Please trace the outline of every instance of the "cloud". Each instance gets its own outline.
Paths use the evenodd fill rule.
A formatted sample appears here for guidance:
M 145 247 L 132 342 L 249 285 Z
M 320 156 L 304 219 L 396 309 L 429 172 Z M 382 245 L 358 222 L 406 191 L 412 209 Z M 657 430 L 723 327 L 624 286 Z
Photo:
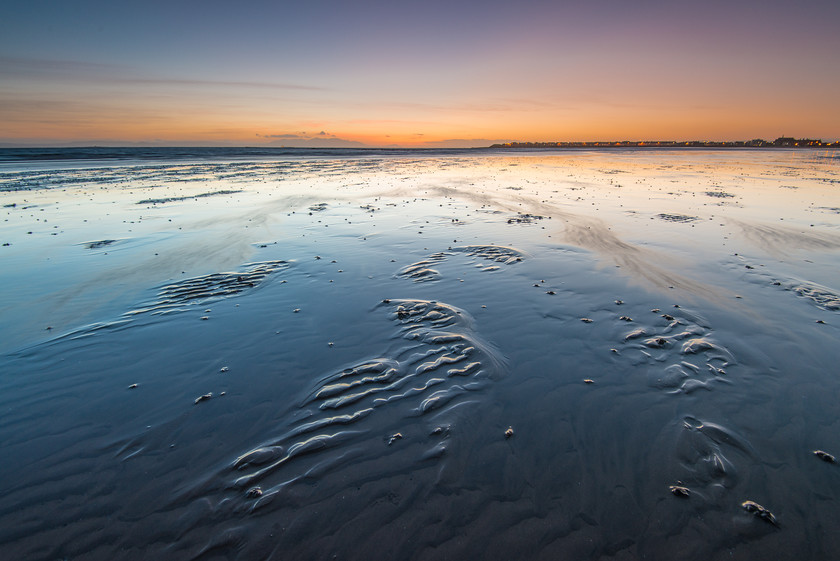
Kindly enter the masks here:
M 36 77 L 47 76 L 74 76 L 80 74 L 91 75 L 112 73 L 125 68 L 114 65 L 66 60 L 58 60 L 0 56 L 0 74 L 11 76 Z
M 114 79 L 115 82 L 139 85 L 168 85 L 194 87 L 225 87 L 248 88 L 292 90 L 321 91 L 326 91 L 327 88 L 306 85 L 283 83 L 242 81 L 228 81 L 185 79 L 157 78 L 138 78 L 127 77 Z
M 273 82 L 215 80 L 180 78 L 173 78 L 162 76 L 145 76 L 132 67 L 70 60 L 44 59 L 0 56 L 0 75 L 11 76 L 26 79 L 54 79 L 140 86 L 176 86 L 202 88 L 210 87 L 318 91 L 327 91 L 327 88 L 309 85 Z
M 282 134 L 262 135 L 258 134 L 255 136 L 259 137 L 273 139 L 307 139 L 307 138 L 297 134 Z

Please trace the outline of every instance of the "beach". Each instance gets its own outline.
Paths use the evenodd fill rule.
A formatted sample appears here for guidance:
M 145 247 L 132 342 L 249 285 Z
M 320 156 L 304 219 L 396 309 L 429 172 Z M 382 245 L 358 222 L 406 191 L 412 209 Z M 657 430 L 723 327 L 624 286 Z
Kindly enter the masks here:
M 822 559 L 840 549 L 840 467 L 830 459 L 839 454 L 840 154 L 829 150 L 335 150 L 154 152 L 78 153 L 67 159 L 19 157 L 0 159 L 0 334 L 0 557 L 11 559 L 758 559 Z

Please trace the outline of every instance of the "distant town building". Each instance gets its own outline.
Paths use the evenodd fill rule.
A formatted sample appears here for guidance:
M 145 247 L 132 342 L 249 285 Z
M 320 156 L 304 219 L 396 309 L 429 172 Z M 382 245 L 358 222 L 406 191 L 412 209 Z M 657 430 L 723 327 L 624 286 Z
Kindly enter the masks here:
M 816 139 L 796 139 L 792 137 L 778 137 L 773 143 L 774 146 L 781 147 L 819 147 L 823 146 L 822 140 Z
M 640 141 L 585 141 L 563 142 L 512 142 L 491 145 L 492 148 L 547 148 L 551 149 L 582 148 L 776 148 L 780 147 L 789 148 L 840 148 L 840 142 L 831 142 L 825 143 L 818 139 L 800 139 L 782 136 L 771 142 L 761 139 L 754 139 L 746 141 L 672 141 Z

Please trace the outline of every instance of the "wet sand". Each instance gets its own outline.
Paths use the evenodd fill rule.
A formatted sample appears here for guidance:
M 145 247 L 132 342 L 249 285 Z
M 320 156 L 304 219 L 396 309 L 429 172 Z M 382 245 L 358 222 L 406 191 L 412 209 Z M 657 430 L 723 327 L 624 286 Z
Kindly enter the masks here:
M 840 549 L 840 466 L 831 459 L 840 453 L 838 312 L 840 308 L 840 156 L 820 151 L 627 151 L 615 152 L 486 152 L 383 154 L 254 159 L 1 164 L 0 175 L 0 257 L 0 354 L 0 557 L 11 559 L 462 559 L 827 559 Z

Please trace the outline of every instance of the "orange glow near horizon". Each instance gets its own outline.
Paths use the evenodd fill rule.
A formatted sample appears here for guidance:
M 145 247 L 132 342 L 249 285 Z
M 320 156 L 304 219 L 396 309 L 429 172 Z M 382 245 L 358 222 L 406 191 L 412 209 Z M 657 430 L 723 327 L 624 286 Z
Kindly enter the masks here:
M 6 119 L 3 128 L 3 142 L 80 142 L 180 144 L 195 142 L 246 145 L 294 145 L 305 140 L 313 145 L 350 141 L 370 146 L 391 146 L 420 147 L 460 140 L 466 145 L 509 141 L 676 140 L 748 140 L 754 138 L 772 139 L 783 134 L 832 140 L 830 130 L 840 130 L 840 123 L 828 118 L 818 109 L 812 112 L 804 108 L 797 112 L 737 106 L 724 109 L 667 109 L 637 108 L 631 111 L 619 108 L 594 106 L 590 109 L 571 112 L 554 109 L 541 111 L 510 109 L 488 113 L 439 110 L 435 116 L 427 112 L 403 113 L 396 119 L 333 118 L 322 120 L 285 120 L 269 111 L 193 111 L 170 108 L 136 107 L 132 110 L 117 107 L 52 115 L 42 110 L 35 115 Z M 768 120 L 767 113 L 778 115 L 776 119 Z

